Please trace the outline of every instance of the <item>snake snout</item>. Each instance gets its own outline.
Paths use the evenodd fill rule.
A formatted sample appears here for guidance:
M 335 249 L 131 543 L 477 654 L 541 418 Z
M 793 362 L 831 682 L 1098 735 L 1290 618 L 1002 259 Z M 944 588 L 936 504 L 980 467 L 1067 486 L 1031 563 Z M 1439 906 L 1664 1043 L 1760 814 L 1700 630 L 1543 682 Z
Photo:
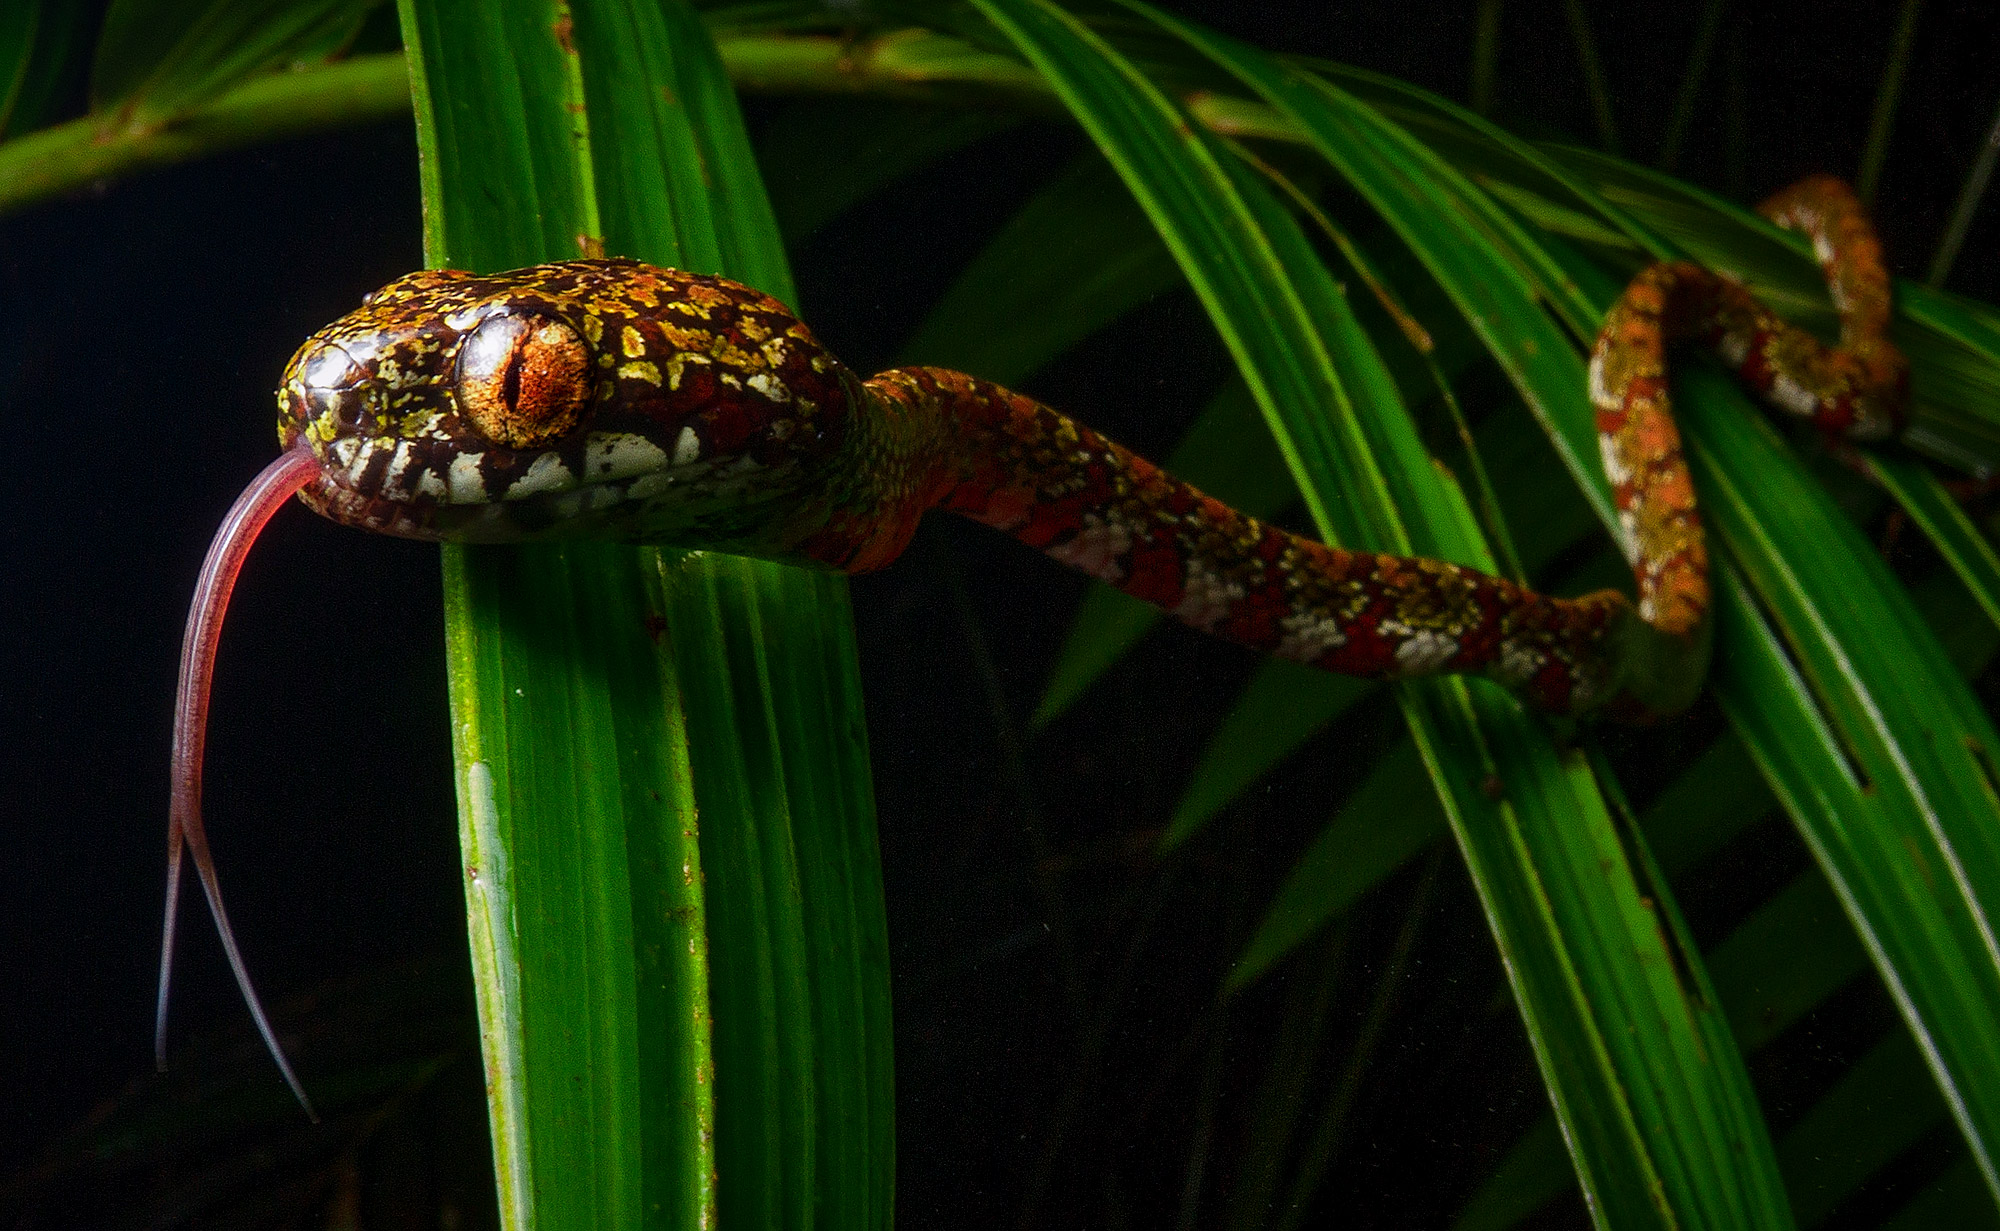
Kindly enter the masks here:
M 341 346 L 331 342 L 304 349 L 293 363 L 279 397 L 289 434 L 303 433 L 315 443 L 368 428 L 384 396 L 381 382 L 373 377 Z

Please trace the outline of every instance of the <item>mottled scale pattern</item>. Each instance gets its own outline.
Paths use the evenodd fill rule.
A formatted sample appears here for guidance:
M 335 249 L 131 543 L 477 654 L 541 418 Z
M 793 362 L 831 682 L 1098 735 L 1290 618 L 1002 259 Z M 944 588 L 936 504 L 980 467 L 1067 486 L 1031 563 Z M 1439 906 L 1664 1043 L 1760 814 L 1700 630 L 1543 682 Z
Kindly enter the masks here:
M 1728 278 L 1687 263 L 1643 270 L 1608 316 L 1590 362 L 1590 391 L 1639 592 L 1638 608 L 1615 591 L 1559 600 L 1454 564 L 1331 548 L 1239 513 L 1049 407 L 989 382 L 940 368 L 904 368 L 859 381 L 778 301 L 730 281 L 616 260 L 569 261 L 490 276 L 436 270 L 400 278 L 302 346 L 279 393 L 281 441 L 312 452 L 321 470 L 301 498 L 333 519 L 407 537 L 480 542 L 576 535 L 722 549 L 866 572 L 894 561 L 926 512 L 938 507 L 981 521 L 1216 636 L 1344 674 L 1395 679 L 1445 672 L 1483 672 L 1550 712 L 1574 713 L 1610 702 L 1622 717 L 1649 718 L 1687 703 L 1704 665 L 1708 603 L 1707 553 L 1666 391 L 1665 346 L 1677 338 L 1712 344 L 1759 393 L 1834 432 L 1870 438 L 1894 431 L 1901 413 L 1904 362 L 1885 339 L 1889 285 L 1872 232 L 1845 186 L 1821 177 L 1778 196 L 1765 211 L 1813 238 L 1843 320 L 1842 345 L 1829 349 L 1777 319 Z
M 314 335 L 294 356 L 278 393 L 281 442 L 309 448 L 322 460 L 322 476 L 301 495 L 305 503 L 335 520 L 405 537 L 458 541 L 507 541 L 578 534 L 657 541 L 681 539 L 746 550 L 775 550 L 786 528 L 771 524 L 774 503 L 785 502 L 840 445 L 859 383 L 779 301 L 732 281 L 619 260 L 561 262 L 491 276 L 432 270 L 407 275 L 368 297 L 362 308 Z M 467 342 L 485 322 L 507 314 L 559 321 L 571 328 L 593 355 L 584 422 L 544 447 L 506 447 L 485 436 L 461 406 L 457 376 Z
M 1710 608 L 1708 557 L 1696 499 L 1670 406 L 1665 351 L 1674 340 L 1696 340 L 1714 349 L 1747 386 L 1781 411 L 1809 419 L 1832 437 L 1879 440 L 1901 430 L 1908 364 L 1886 336 L 1890 313 L 1890 282 L 1879 244 L 1858 200 L 1843 181 L 1816 175 L 1768 199 L 1759 209 L 1775 223 L 1804 233 L 1813 245 L 1841 322 L 1841 343 L 1831 348 L 1767 310 L 1743 286 L 1720 273 L 1686 262 L 1659 263 L 1640 272 L 1608 314 L 1592 355 L 1589 380 L 1604 467 L 1614 489 L 1624 549 L 1635 570 L 1640 618 L 1666 636 L 1688 638 L 1700 631 Z
M 913 469 L 929 477 L 903 486 L 909 497 L 878 505 L 883 522 L 906 528 L 929 506 L 943 508 L 1001 530 L 1069 565 L 1159 607 L 1197 630 L 1339 673 L 1370 678 L 1401 678 L 1447 672 L 1485 672 L 1553 711 L 1566 711 L 1601 700 L 1610 682 L 1599 648 L 1606 624 L 1625 601 L 1613 593 L 1570 601 L 1550 599 L 1505 580 L 1449 563 L 1333 548 L 1242 514 L 1045 405 L 989 382 L 937 367 L 883 372 L 865 387 L 883 420 L 943 424 L 925 440 L 936 461 Z M 836 537 L 811 546 L 815 557 L 842 567 L 874 567 L 888 559 L 880 540 Z

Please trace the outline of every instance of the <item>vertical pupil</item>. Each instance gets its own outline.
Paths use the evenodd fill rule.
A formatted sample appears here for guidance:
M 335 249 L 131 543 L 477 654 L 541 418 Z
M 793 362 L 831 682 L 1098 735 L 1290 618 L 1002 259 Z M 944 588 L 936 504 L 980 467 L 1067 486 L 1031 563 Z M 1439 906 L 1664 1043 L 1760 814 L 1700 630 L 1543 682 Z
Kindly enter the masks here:
M 530 343 L 530 338 L 522 337 L 515 341 L 507 356 L 502 376 L 501 394 L 504 405 L 511 409 L 518 409 L 522 369 L 524 365 L 525 352 Z
M 527 448 L 561 435 L 574 428 L 589 390 L 590 356 L 581 339 L 567 325 L 525 312 L 501 311 L 484 319 L 466 340 L 458 360 L 457 393 L 459 405 L 481 434 L 509 448 Z

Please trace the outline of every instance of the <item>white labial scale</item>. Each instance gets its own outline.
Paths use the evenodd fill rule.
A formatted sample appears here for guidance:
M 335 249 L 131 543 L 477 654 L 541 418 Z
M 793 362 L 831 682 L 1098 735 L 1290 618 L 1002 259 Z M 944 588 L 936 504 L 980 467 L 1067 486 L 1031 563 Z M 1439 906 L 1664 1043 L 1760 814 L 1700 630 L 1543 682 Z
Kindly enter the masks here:
M 1116 518 L 1105 519 L 1086 514 L 1082 528 L 1067 542 L 1049 547 L 1046 554 L 1065 564 L 1105 581 L 1115 582 L 1124 578 L 1124 571 L 1117 562 L 1130 548 L 1132 539 L 1129 529 Z
M 628 478 L 662 470 L 670 463 L 666 452 L 645 437 L 630 433 L 593 433 L 587 438 L 585 456 L 585 478 L 593 482 Z
M 1751 339 L 1747 334 L 1739 331 L 1725 332 L 1717 342 L 1717 350 L 1730 367 L 1740 367 L 1748 356 Z
M 576 485 L 575 477 L 556 453 L 545 453 L 535 459 L 526 473 L 509 485 L 504 494 L 506 500 L 519 500 L 542 494 L 563 491 Z
M 396 445 L 389 465 L 386 471 L 381 487 L 384 494 L 392 497 L 402 493 L 402 480 L 411 459 L 411 454 L 408 442 L 400 440 Z
M 449 502 L 456 504 L 477 504 L 486 501 L 487 495 L 481 467 L 484 453 L 464 453 L 453 456 L 446 479 Z
M 359 486 L 375 455 L 380 446 L 376 441 L 361 441 L 346 466 L 346 477 L 350 483 Z
M 1232 607 L 1245 593 L 1240 584 L 1226 580 L 1194 560 L 1187 567 L 1182 600 L 1173 613 L 1176 618 L 1201 631 L 1210 631 L 1224 620 Z
M 700 440 L 691 426 L 684 426 L 678 435 L 672 460 L 675 466 L 684 466 L 699 460 L 700 456 Z

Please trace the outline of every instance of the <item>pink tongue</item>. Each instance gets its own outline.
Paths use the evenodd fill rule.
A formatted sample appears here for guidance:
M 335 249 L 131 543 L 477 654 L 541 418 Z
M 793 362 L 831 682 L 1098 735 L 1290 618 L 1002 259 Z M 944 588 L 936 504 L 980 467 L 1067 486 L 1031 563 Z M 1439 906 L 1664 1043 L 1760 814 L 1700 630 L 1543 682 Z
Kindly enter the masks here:
M 184 638 L 176 708 L 169 832 L 169 872 L 156 1018 L 155 1059 L 164 1072 L 166 1021 L 184 839 L 195 866 L 232 969 L 258 1029 L 294 1094 L 315 1123 L 318 1118 L 282 1051 L 253 987 L 227 918 L 200 814 L 205 725 L 217 648 L 227 602 L 252 543 L 274 513 L 318 474 L 319 463 L 307 449 L 292 448 L 266 467 L 235 501 L 211 545 L 199 579 Z

